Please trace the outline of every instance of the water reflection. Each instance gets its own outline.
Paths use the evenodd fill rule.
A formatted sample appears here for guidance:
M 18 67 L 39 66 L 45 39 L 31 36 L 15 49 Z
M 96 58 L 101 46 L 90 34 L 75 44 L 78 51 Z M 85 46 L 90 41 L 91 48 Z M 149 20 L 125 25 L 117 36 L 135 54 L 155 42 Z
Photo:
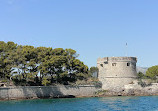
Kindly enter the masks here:
M 101 105 L 106 105 L 109 109 L 114 110 L 121 110 L 119 111 L 125 110 L 129 110 L 130 108 L 128 107 L 134 103 L 132 102 L 138 99 L 138 97 L 105 97 L 103 98 L 99 98 L 99 101 L 103 104 Z

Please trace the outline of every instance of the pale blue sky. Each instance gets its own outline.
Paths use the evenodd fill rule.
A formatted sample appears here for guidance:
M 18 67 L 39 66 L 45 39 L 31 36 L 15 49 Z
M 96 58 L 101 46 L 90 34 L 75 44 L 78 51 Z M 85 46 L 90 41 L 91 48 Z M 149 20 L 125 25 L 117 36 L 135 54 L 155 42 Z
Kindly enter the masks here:
M 90 67 L 92 66 L 96 66 L 96 61 L 98 57 L 115 56 L 125 56 L 125 47 L 126 41 L 128 44 L 128 56 L 136 56 L 138 59 L 138 66 L 148 67 L 154 65 L 158 65 L 158 1 L 156 0 L 0 0 L 0 41 L 12 41 L 18 44 L 23 45 L 32 45 L 36 47 L 43 46 L 55 48 L 71 48 L 77 51 L 78 54 L 80 54 L 79 59 L 83 61 L 87 65 Z

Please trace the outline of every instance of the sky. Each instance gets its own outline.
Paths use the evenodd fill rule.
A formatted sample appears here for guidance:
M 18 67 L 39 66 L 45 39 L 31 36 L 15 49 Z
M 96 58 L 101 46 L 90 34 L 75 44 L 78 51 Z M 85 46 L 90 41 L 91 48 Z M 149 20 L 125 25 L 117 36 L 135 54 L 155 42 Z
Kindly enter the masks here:
M 150 67 L 154 65 L 158 65 L 158 0 L 0 0 L 0 41 L 6 41 L 4 42 L 12 41 L 20 45 L 31 45 L 37 47 L 42 46 L 56 48 L 71 48 L 77 51 L 80 60 L 90 67 L 92 66 L 96 66 L 97 62 L 97 58 L 102 57 L 108 57 L 115 56 L 113 57 L 124 56 L 133 56 L 138 58 L 137 66 L 146 67 Z M 128 44 L 126 48 L 126 43 Z

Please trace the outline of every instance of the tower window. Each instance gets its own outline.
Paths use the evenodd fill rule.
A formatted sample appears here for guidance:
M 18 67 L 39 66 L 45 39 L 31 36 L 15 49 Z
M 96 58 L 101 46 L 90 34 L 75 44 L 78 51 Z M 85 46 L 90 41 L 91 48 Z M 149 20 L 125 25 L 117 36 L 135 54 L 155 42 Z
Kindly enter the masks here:
M 130 66 L 130 63 L 127 63 L 127 66 Z
M 112 63 L 112 66 L 116 66 L 116 63 Z
M 103 64 L 100 64 L 101 67 L 103 67 Z
M 104 62 L 104 64 L 108 64 L 108 62 Z

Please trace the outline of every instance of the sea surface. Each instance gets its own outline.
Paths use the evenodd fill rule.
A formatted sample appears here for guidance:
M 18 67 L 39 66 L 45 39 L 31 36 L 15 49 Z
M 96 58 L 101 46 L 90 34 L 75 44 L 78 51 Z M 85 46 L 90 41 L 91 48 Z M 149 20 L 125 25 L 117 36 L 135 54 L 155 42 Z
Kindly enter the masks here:
M 0 101 L 0 111 L 158 111 L 158 96 L 139 96 L 137 97 L 104 97 L 86 98 L 77 98 L 59 99 L 46 99 L 28 100 L 20 100 L 4 101 Z

